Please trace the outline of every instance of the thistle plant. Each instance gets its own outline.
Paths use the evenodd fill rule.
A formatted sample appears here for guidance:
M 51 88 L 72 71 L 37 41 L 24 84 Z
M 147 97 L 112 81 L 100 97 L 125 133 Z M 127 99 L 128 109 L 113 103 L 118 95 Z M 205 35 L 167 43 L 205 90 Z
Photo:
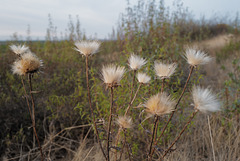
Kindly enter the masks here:
M 27 102 L 29 114 L 32 122 L 33 132 L 33 147 L 35 147 L 35 136 L 36 137 L 40 151 L 41 155 L 41 160 L 43 161 L 44 159 L 44 157 L 39 139 L 37 134 L 35 120 L 35 104 L 33 95 L 32 82 L 32 78 L 34 74 L 40 71 L 43 66 L 43 62 L 34 54 L 30 51 L 28 47 L 24 45 L 23 46 L 19 45 L 20 46 L 12 45 L 10 47 L 13 52 L 20 57 L 14 62 L 12 66 L 12 70 L 13 74 L 17 74 L 17 75 L 21 76 L 21 81 L 24 89 L 26 102 Z M 30 104 L 27 95 L 27 93 L 24 82 L 23 77 L 27 75 L 28 76 L 28 80 L 29 86 L 30 91 L 29 91 L 31 98 L 31 102 L 32 108 L 30 108 Z
M 109 144 L 110 142 L 110 136 L 112 120 L 113 102 L 114 88 L 118 87 L 120 84 L 120 82 L 123 77 L 125 70 L 125 68 L 123 67 L 117 66 L 113 64 L 109 64 L 111 65 L 103 66 L 101 74 L 102 74 L 102 79 L 103 81 L 110 90 L 111 92 L 111 99 L 110 112 L 108 120 L 107 135 L 107 161 L 110 161 L 110 152 L 109 154 L 110 148 Z
M 100 140 L 99 135 L 95 118 L 94 111 L 92 106 L 91 95 L 89 81 L 89 72 L 88 61 L 89 57 L 98 52 L 99 48 L 101 44 L 100 42 L 96 41 L 79 41 L 75 42 L 75 44 L 76 47 L 74 49 L 84 56 L 85 56 L 85 63 L 86 75 L 86 79 L 88 94 L 88 99 L 91 112 L 93 122 L 95 131 L 97 136 L 97 140 L 103 155 L 107 160 L 107 157 L 104 151 Z
M 193 71 L 197 66 L 206 64 L 211 61 L 212 58 L 208 56 L 207 55 L 207 54 L 202 51 L 198 50 L 194 48 L 187 48 L 185 52 L 184 58 L 185 58 L 187 62 L 190 66 L 190 69 L 189 74 L 183 89 L 175 106 L 175 109 L 170 116 L 167 122 L 162 130 L 160 135 L 157 140 L 154 144 L 155 146 L 160 140 L 160 139 L 164 133 L 168 125 L 173 117 L 174 114 L 184 94 L 189 81 Z M 155 150 L 154 147 L 150 155 L 151 156 L 152 156 Z

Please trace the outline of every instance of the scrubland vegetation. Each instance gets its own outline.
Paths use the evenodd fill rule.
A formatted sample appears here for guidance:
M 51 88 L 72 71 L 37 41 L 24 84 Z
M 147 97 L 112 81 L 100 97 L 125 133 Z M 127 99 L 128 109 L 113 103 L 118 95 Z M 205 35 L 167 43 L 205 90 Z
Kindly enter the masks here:
M 101 144 L 106 157 L 108 153 L 107 145 L 109 144 L 109 160 L 160 160 L 169 147 L 185 126 L 188 121 L 188 125 L 183 134 L 169 150 L 164 159 L 171 161 L 208 160 L 225 161 L 240 161 L 239 153 L 240 139 L 240 101 L 239 97 L 240 89 L 240 56 L 239 17 L 232 19 L 218 17 L 197 20 L 179 3 L 175 4 L 175 10 L 170 12 L 164 5 L 163 1 L 149 1 L 139 0 L 137 5 L 128 7 L 120 17 L 117 28 L 112 31 L 108 40 L 102 40 L 101 45 L 97 53 L 87 56 L 73 48 L 81 48 L 75 43 L 81 40 L 89 40 L 82 31 L 79 20 L 75 24 L 71 17 L 65 35 L 59 35 L 50 17 L 45 41 L 32 41 L 29 34 L 24 42 L 15 34 L 12 41 L 1 42 L 0 51 L 0 108 L 0 154 L 1 160 L 41 160 L 41 153 L 33 130 L 35 126 L 45 160 L 72 160 L 76 161 L 89 160 L 106 160 L 99 145 Z M 13 53 L 9 46 L 14 44 L 25 44 L 43 63 L 40 71 L 20 75 L 13 74 L 12 65 L 19 56 Z M 191 114 L 196 114 L 197 108 L 193 106 L 192 91 L 194 85 L 199 85 L 205 89 L 210 87 L 217 97 L 221 106 L 221 111 L 214 113 L 205 113 L 199 112 L 194 119 L 189 121 Z M 176 110 L 171 109 L 165 113 L 154 113 L 147 105 L 149 98 L 163 91 L 171 96 L 171 100 L 179 101 Z M 189 63 L 184 57 L 188 48 L 195 48 L 213 58 L 210 63 L 202 65 Z M 162 77 L 157 74 L 156 63 L 161 62 L 165 64 L 176 64 L 176 68 L 171 76 Z M 110 64 L 117 65 L 115 72 L 122 69 L 124 73 L 114 83 L 104 76 L 104 71 Z M 140 69 L 131 66 L 129 60 L 132 53 L 140 57 L 145 61 Z M 32 96 L 34 99 L 35 111 L 35 124 L 30 116 L 26 99 L 28 99 L 32 108 Z M 139 71 L 148 75 L 150 79 L 144 79 L 140 84 L 137 75 Z M 132 118 L 121 118 L 125 113 Z M 31 79 L 31 86 L 28 85 L 29 81 L 29 74 Z M 111 126 L 109 126 L 109 116 L 111 116 Z M 25 84 L 25 90 L 22 84 L 22 77 Z M 190 78 L 185 88 L 185 82 Z M 155 145 L 155 141 L 161 136 L 159 140 Z M 193 70 L 189 78 L 189 72 Z M 99 136 L 96 134 L 96 126 Z

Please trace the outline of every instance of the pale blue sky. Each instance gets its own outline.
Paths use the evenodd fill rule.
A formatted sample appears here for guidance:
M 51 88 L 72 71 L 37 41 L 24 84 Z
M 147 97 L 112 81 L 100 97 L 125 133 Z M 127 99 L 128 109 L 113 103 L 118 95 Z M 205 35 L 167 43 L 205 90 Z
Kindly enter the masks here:
M 25 37 L 27 36 L 26 32 L 29 24 L 30 25 L 31 35 L 32 39 L 44 39 L 48 25 L 48 14 L 51 14 L 54 25 L 58 27 L 58 32 L 65 32 L 69 18 L 71 14 L 74 21 L 77 14 L 79 16 L 81 27 L 85 29 L 87 36 L 94 36 L 96 32 L 98 38 L 107 38 L 108 33 L 111 33 L 112 28 L 116 26 L 120 12 L 124 12 L 126 5 L 126 0 L 0 0 L 0 40 L 10 40 L 10 36 L 15 32 L 19 35 Z M 207 18 L 214 14 L 224 15 L 228 14 L 232 16 L 236 15 L 236 11 L 240 11 L 240 0 L 182 0 L 183 4 L 197 17 L 205 14 Z M 165 0 L 165 4 L 171 7 L 173 0 Z M 129 0 L 132 4 L 137 2 L 139 0 Z

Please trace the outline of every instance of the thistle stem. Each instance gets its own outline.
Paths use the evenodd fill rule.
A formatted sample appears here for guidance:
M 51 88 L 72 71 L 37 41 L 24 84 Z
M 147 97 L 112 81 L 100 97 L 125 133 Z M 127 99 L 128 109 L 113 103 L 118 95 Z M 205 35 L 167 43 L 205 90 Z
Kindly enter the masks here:
M 124 135 L 124 141 L 121 151 L 119 160 L 121 161 L 122 156 L 126 142 L 126 138 L 125 129 L 123 129 Z
M 32 104 L 32 112 L 30 112 L 32 123 L 34 134 L 37 140 L 41 155 L 41 160 L 43 161 L 44 159 L 44 157 L 41 146 L 36 130 L 35 119 L 35 107 L 34 98 L 32 94 L 32 80 L 31 82 L 32 75 L 30 74 L 28 74 L 28 80 L 30 89 L 30 93 Z M 28 100 L 27 103 L 28 101 L 29 111 L 31 111 L 30 108 Z M 22 79 L 22 82 L 24 85 L 23 81 Z M 25 89 L 25 86 L 24 87 Z M 25 91 L 26 93 L 26 90 Z
M 125 117 L 128 113 L 128 112 L 130 109 L 133 103 L 136 98 L 137 95 L 139 91 L 141 86 L 142 86 L 142 83 L 140 83 L 136 92 L 134 96 L 128 106 L 124 115 Z
M 164 158 L 170 150 L 175 144 L 179 139 L 190 123 L 195 116 L 199 110 L 196 110 L 196 111 L 192 113 L 192 115 L 189 119 L 188 121 L 183 128 L 180 133 L 175 139 L 173 142 L 165 152 L 161 158 L 159 159 L 161 160 L 165 159 Z
M 171 115 L 168 120 L 163 129 L 161 132 L 161 133 L 157 140 L 154 144 L 154 146 L 156 146 L 158 142 L 159 142 L 165 131 L 173 116 L 183 96 L 186 89 L 188 83 L 192 74 L 194 67 L 195 66 L 191 66 L 189 74 L 185 84 L 182 92 L 175 106 L 175 110 L 171 113 Z M 151 153 L 152 156 L 153 154 L 155 150 L 155 149 L 154 147 Z
M 157 124 L 158 120 L 158 116 L 156 114 L 155 118 L 154 125 L 152 133 L 152 137 L 150 145 L 149 156 L 149 160 L 152 160 L 151 157 L 152 159 L 151 155 L 152 147 L 154 140 L 155 137 L 157 133 L 157 128 L 158 122 Z
M 100 141 L 99 134 L 97 129 L 97 125 L 96 123 L 94 114 L 92 106 L 91 97 L 89 83 L 89 79 L 88 64 L 88 57 L 87 55 L 85 60 L 86 64 L 86 80 L 87 84 L 88 96 L 89 104 L 90 108 L 93 121 L 94 127 L 96 134 L 98 143 L 103 154 L 106 160 L 107 160 L 106 154 L 104 152 L 102 145 Z
M 135 82 L 136 70 L 133 70 L 133 77 L 131 91 L 130 98 L 130 102 L 131 102 L 133 94 L 133 93 Z
M 111 101 L 110 112 L 108 121 L 107 136 L 107 161 L 110 161 L 109 153 L 110 147 L 109 149 L 109 145 L 110 139 L 109 141 L 110 136 L 111 126 L 112 119 L 112 115 L 113 101 L 113 87 L 110 87 L 111 91 Z
M 162 79 L 162 80 L 161 93 L 163 93 L 165 83 L 165 79 Z

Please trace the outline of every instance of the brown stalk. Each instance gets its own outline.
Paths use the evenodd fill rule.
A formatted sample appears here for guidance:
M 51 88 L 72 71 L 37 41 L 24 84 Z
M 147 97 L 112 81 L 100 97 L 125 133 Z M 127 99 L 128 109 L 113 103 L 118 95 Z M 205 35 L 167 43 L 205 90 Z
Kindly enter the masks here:
M 165 81 L 165 78 L 162 79 L 162 80 L 161 93 L 163 93 Z
M 158 122 L 157 124 L 158 120 L 158 116 L 156 114 L 155 117 L 154 125 L 152 133 L 152 137 L 150 145 L 149 154 L 150 158 L 149 156 L 149 160 L 151 160 L 151 155 L 152 147 L 154 140 L 154 139 L 156 135 L 154 134 L 157 134 L 157 128 Z
M 110 136 L 111 126 L 112 119 L 112 115 L 113 101 L 113 87 L 110 87 L 111 91 L 111 101 L 110 112 L 108 121 L 107 136 L 107 159 L 106 157 L 107 161 L 110 161 L 109 152 L 110 149 L 109 146 L 110 139 L 109 141 Z
M 164 158 L 170 150 L 175 144 L 179 139 L 190 123 L 195 116 L 199 110 L 196 110 L 196 111 L 192 113 L 192 115 L 189 119 L 188 121 L 183 128 L 180 133 L 175 139 L 173 142 L 165 152 L 161 158 L 159 159 L 161 160 L 165 159 Z
M 135 83 L 135 80 L 136 70 L 133 70 L 133 77 L 131 90 L 130 97 L 130 102 L 131 102 L 133 94 L 134 87 Z
M 140 88 L 142 85 L 142 83 L 140 83 L 136 92 L 134 96 L 128 106 L 124 115 L 125 116 L 126 116 L 132 105 L 134 101 L 135 100 Z
M 31 77 L 32 79 L 32 74 L 29 73 L 28 76 L 28 81 L 30 89 L 30 93 L 32 104 L 32 110 L 30 110 L 30 107 L 28 99 L 26 98 L 29 109 L 30 114 L 32 122 L 32 123 L 34 134 L 37 140 L 41 155 L 41 160 L 43 161 L 44 159 L 44 157 L 41 146 L 36 130 L 35 121 L 35 107 L 34 98 L 32 94 L 32 84 Z M 24 87 L 25 93 L 26 95 L 26 90 L 23 82 L 23 78 L 22 80 L 23 85 Z
M 177 108 L 177 107 L 179 104 L 181 100 L 186 89 L 188 83 L 192 74 L 194 67 L 195 66 L 191 66 L 189 74 L 185 84 L 182 92 L 175 106 L 175 109 L 172 113 L 164 127 L 160 135 L 157 140 L 154 144 L 155 147 L 157 144 L 160 140 L 160 139 L 163 135 L 165 131 L 173 116 Z M 155 149 L 154 147 L 151 153 L 152 156 L 153 154 L 155 150 Z
M 122 156 L 126 142 L 126 138 L 125 129 L 123 129 L 124 135 L 124 141 L 121 151 L 119 160 L 121 161 Z
M 106 154 L 104 152 L 102 145 L 100 141 L 99 134 L 97 129 L 97 125 L 96 123 L 94 114 L 92 106 L 91 97 L 89 83 L 89 79 L 88 75 L 89 77 L 88 68 L 88 56 L 86 56 L 86 79 L 87 84 L 88 96 L 89 104 L 90 108 L 93 121 L 95 131 L 97 136 L 97 140 L 101 150 L 106 160 L 107 160 Z

